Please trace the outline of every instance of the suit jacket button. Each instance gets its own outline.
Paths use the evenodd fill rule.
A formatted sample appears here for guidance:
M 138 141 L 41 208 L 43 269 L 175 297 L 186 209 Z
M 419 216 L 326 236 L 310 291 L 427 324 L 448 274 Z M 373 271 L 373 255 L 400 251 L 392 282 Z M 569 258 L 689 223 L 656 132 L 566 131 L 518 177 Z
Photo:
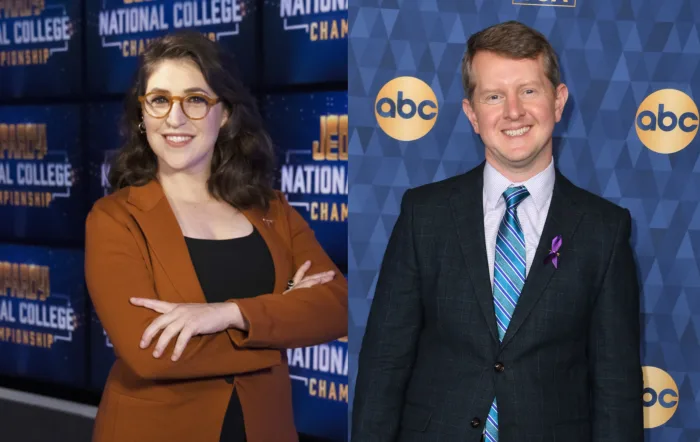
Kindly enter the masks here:
M 480 426 L 481 422 L 479 418 L 474 418 L 471 422 L 471 423 L 472 428 L 478 428 Z
M 501 373 L 505 370 L 505 366 L 500 362 L 497 362 L 494 366 L 495 371 L 499 373 Z
M 225 381 L 229 384 L 233 384 L 234 382 L 234 376 L 227 376 L 223 378 L 225 379 Z

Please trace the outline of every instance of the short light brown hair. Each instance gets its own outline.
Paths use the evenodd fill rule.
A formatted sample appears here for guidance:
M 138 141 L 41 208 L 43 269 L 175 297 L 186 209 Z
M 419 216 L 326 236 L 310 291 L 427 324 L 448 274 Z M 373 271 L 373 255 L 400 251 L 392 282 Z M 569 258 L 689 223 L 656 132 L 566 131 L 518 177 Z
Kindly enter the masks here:
M 541 55 L 543 59 L 545 73 L 555 89 L 561 83 L 558 58 L 554 50 L 544 35 L 536 30 L 516 21 L 508 21 L 484 29 L 472 35 L 468 40 L 466 51 L 463 57 L 461 69 L 463 86 L 467 99 L 471 101 L 476 84 L 471 73 L 471 65 L 476 53 L 483 51 L 489 51 L 501 56 L 517 60 L 522 59 L 536 59 Z

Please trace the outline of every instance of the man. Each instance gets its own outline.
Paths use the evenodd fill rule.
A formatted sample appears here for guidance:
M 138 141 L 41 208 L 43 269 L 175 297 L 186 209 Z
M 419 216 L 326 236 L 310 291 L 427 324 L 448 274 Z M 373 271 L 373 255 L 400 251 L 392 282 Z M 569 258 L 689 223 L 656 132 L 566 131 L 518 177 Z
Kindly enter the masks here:
M 553 167 L 552 134 L 555 123 L 560 121 L 569 91 L 560 81 L 557 57 L 542 34 L 515 21 L 488 28 L 470 37 L 461 67 L 466 97 L 462 108 L 484 144 L 486 163 L 460 176 L 407 191 L 385 255 L 360 354 L 352 423 L 352 442 L 428 441 L 573 442 L 643 442 L 642 387 L 640 352 L 639 289 L 630 241 L 631 219 L 628 211 L 573 185 Z

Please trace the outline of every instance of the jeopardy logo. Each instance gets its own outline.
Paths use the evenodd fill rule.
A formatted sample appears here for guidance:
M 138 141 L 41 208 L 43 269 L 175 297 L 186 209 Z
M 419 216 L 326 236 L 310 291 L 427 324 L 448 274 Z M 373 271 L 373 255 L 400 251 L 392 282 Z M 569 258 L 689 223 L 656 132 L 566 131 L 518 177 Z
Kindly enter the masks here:
M 32 123 L 12 124 L 0 123 L 0 205 L 47 208 L 55 198 L 70 198 L 73 181 L 73 169 L 66 151 L 49 150 L 47 139 L 47 125 L 43 123 L 36 124 Z
M 46 5 L 46 0 L 0 0 L 0 67 L 39 65 L 46 64 L 53 53 L 67 52 L 73 33 L 73 26 L 65 5 L 61 4 Z
M 698 109 L 693 99 L 683 92 L 673 89 L 663 89 L 650 94 L 641 104 L 636 114 L 636 131 L 639 138 L 646 147 L 655 152 L 663 154 L 675 153 L 687 147 L 694 139 L 698 130 Z
M 105 346 L 108 348 L 113 348 L 113 345 L 108 335 L 107 334 L 106 329 L 105 331 L 103 327 L 103 333 L 105 340 Z
M 347 39 L 348 29 L 347 13 L 349 0 L 280 0 L 280 16 L 283 20 L 284 31 L 298 32 L 304 31 L 312 42 L 321 41 Z
M 336 115 L 332 114 L 319 117 L 320 129 L 319 140 L 313 142 L 310 150 L 287 150 L 285 163 L 281 168 L 281 191 L 286 194 L 297 195 L 297 198 L 288 198 L 292 206 L 304 208 L 312 221 L 335 222 L 345 222 L 348 215 L 347 197 L 348 193 L 347 165 L 348 159 L 348 115 Z M 293 156 L 296 161 L 292 163 Z
M 668 373 L 661 369 L 649 366 L 642 367 L 644 383 L 643 397 L 644 425 L 647 429 L 659 427 L 669 421 L 675 413 L 678 406 L 679 398 L 679 390 L 674 380 Z
M 348 385 L 347 381 L 348 371 L 348 362 L 347 339 L 311 347 L 291 349 L 287 349 L 287 357 L 290 370 L 290 378 L 299 382 L 303 382 L 308 391 L 309 396 L 327 400 L 348 403 Z
M 206 0 L 169 2 L 165 4 L 157 3 L 153 0 L 123 0 L 123 4 L 110 10 L 107 6 L 108 0 L 102 0 L 102 6 L 99 12 L 98 34 L 103 48 L 117 48 L 124 57 L 136 57 L 142 54 L 150 43 L 156 38 L 170 31 L 194 28 L 208 37 L 211 41 L 218 41 L 223 38 L 238 35 L 240 31 L 239 27 L 246 14 L 247 4 L 254 0 Z
M 426 135 L 434 127 L 438 113 L 437 99 L 434 92 L 429 85 L 417 78 L 405 76 L 396 78 L 385 84 L 379 92 L 375 104 L 375 116 L 379 125 L 383 131 L 393 138 L 402 141 L 414 141 Z
M 112 190 L 109 180 L 109 175 L 113 161 L 113 160 L 119 152 L 117 148 L 112 150 L 107 150 L 104 152 L 104 156 L 102 164 L 100 166 L 100 181 L 104 196 L 110 194 Z
M 523 5 L 546 6 L 574 7 L 576 7 L 576 0 L 513 0 L 513 5 Z
M 49 267 L 24 263 L 0 262 L 0 342 L 50 349 L 56 341 L 72 342 L 77 322 L 75 312 L 68 296 L 51 293 Z

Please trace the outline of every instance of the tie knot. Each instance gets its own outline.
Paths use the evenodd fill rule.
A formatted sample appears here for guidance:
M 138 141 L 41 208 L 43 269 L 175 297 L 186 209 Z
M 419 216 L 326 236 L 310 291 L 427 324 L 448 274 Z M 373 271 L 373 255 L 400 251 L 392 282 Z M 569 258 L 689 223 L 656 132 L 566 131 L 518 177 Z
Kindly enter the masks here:
M 516 187 L 509 187 L 503 194 L 504 199 L 506 203 L 508 210 L 515 209 L 528 195 L 529 197 L 529 193 L 525 186 L 518 186 Z

